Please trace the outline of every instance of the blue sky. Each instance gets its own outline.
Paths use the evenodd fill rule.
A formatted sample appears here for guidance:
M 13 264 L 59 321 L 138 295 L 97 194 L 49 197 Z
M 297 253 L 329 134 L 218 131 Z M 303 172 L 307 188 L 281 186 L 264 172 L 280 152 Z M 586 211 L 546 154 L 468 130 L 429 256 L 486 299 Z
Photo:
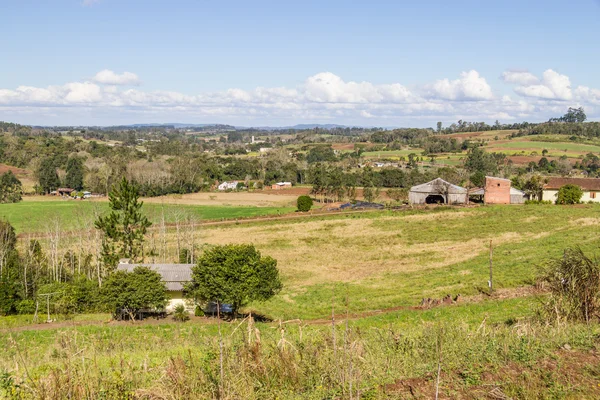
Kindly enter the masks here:
M 349 2 L 345 1 L 281 1 L 35 0 L 3 0 L 0 5 L 3 22 L 0 26 L 0 119 L 31 124 L 110 124 L 148 122 L 216 122 L 240 125 L 286 125 L 298 123 L 330 123 L 377 126 L 432 126 L 439 120 L 447 124 L 460 119 L 509 122 L 526 120 L 537 121 L 564 113 L 569 106 L 583 105 L 591 118 L 600 119 L 600 77 L 598 72 L 600 2 L 591 0 L 468 1 L 458 0 Z

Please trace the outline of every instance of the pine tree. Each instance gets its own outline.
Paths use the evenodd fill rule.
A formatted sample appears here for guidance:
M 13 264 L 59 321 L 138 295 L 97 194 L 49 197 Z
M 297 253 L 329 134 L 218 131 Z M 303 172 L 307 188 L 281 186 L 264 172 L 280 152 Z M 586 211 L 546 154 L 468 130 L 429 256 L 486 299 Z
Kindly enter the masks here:
M 143 244 L 147 230 L 151 223 L 141 212 L 143 202 L 139 201 L 139 194 L 136 185 L 123 178 L 119 185 L 109 193 L 109 205 L 112 211 L 105 217 L 99 217 L 95 224 L 96 228 L 102 230 L 104 234 L 102 246 L 102 257 L 105 265 L 110 268 L 114 268 L 120 258 L 128 258 L 134 261 L 143 259 Z
M 60 186 L 60 180 L 56 171 L 56 168 L 52 159 L 47 158 L 42 161 L 38 170 L 39 184 L 42 191 L 47 194 L 56 189 Z
M 66 172 L 65 185 L 68 187 L 79 191 L 83 189 L 84 168 L 82 159 L 78 157 L 73 157 L 68 160 L 66 168 Z
M 16 203 L 22 200 L 22 185 L 18 178 L 10 171 L 8 171 L 0 176 L 0 203 Z

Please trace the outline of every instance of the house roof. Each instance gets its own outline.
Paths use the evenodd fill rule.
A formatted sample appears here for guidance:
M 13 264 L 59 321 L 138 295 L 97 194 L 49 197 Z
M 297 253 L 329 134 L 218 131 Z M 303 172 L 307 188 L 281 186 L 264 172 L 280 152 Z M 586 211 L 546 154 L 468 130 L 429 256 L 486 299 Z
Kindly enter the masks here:
M 513 187 L 511 187 L 510 190 L 510 195 L 518 195 L 525 196 L 526 193 L 525 192 L 520 190 Z
M 467 194 L 467 189 L 450 183 L 440 178 L 437 178 L 429 182 L 411 187 L 410 191 L 418 193 L 431 193 L 440 194 L 442 190 L 445 192 L 447 187 L 447 192 L 450 194 Z
M 556 177 L 554 178 L 550 178 L 546 184 L 544 185 L 544 189 L 548 189 L 552 190 L 555 189 L 559 189 L 563 186 L 570 184 L 579 186 L 582 190 L 591 191 L 600 191 L 600 179 L 596 178 L 560 178 Z
M 195 264 L 127 264 L 119 263 L 116 270 L 121 270 L 129 272 L 133 271 L 135 267 L 142 266 L 148 267 L 160 274 L 169 291 L 181 291 L 183 288 L 183 283 L 191 281 L 191 269 Z

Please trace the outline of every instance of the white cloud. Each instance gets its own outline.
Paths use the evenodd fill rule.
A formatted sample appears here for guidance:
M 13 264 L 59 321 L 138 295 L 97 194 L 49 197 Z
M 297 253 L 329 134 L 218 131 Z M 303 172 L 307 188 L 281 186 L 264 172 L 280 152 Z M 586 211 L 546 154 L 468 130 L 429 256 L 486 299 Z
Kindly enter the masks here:
M 401 83 L 376 84 L 363 81 L 347 81 L 330 72 L 323 72 L 310 76 L 296 87 L 258 87 L 251 89 L 232 88 L 216 92 L 189 94 L 172 91 L 145 91 L 138 88 L 127 88 L 122 85 L 140 83 L 137 75 L 129 73 L 117 74 L 107 69 L 97 74 L 93 80 L 45 87 L 20 86 L 15 89 L 0 89 L 0 119 L 13 120 L 17 114 L 30 121 L 34 109 L 57 124 L 82 123 L 99 123 L 108 124 L 128 118 L 136 122 L 164 120 L 211 121 L 251 125 L 255 123 L 263 125 L 298 121 L 329 121 L 346 124 L 391 125 L 410 125 L 417 121 L 428 121 L 432 126 L 437 121 L 451 122 L 461 119 L 493 122 L 496 118 L 503 122 L 526 120 L 537 121 L 564 114 L 568 106 L 580 104 L 592 111 L 593 105 L 600 106 L 600 90 L 583 86 L 571 90 L 570 78 L 548 69 L 539 80 L 533 74 L 509 72 L 503 74 L 503 81 L 514 84 L 517 95 L 496 97 L 488 83 L 477 71 L 463 72 L 458 79 L 442 79 L 420 87 L 409 88 Z M 104 117 L 104 122 L 96 120 Z
M 94 76 L 92 80 L 98 83 L 110 85 L 139 85 L 141 82 L 138 77 L 135 73 L 127 72 L 123 72 L 122 74 L 118 74 L 111 70 L 106 69 L 99 72 Z
M 559 73 L 551 69 L 547 69 L 543 74 L 541 79 L 538 84 L 528 84 L 522 83 L 514 89 L 517 94 L 528 97 L 553 100 L 572 100 L 572 93 L 570 80 L 568 76 Z
M 525 71 L 505 71 L 502 75 L 502 80 L 507 83 L 510 83 L 522 85 L 531 85 L 536 84 L 540 81 L 535 75 L 529 72 Z
M 450 100 L 489 100 L 494 97 L 491 88 L 485 78 L 481 77 L 477 71 L 473 70 L 461 73 L 460 78 L 455 80 L 444 79 L 439 80 L 432 84 L 427 86 L 427 94 L 429 97 Z

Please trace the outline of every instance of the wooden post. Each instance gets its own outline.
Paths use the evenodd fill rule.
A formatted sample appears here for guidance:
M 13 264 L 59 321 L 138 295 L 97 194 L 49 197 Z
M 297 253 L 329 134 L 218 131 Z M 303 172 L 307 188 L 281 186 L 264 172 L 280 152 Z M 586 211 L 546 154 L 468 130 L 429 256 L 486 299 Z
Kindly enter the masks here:
M 490 240 L 489 257 L 489 283 L 490 295 L 493 291 L 493 253 L 492 240 Z

